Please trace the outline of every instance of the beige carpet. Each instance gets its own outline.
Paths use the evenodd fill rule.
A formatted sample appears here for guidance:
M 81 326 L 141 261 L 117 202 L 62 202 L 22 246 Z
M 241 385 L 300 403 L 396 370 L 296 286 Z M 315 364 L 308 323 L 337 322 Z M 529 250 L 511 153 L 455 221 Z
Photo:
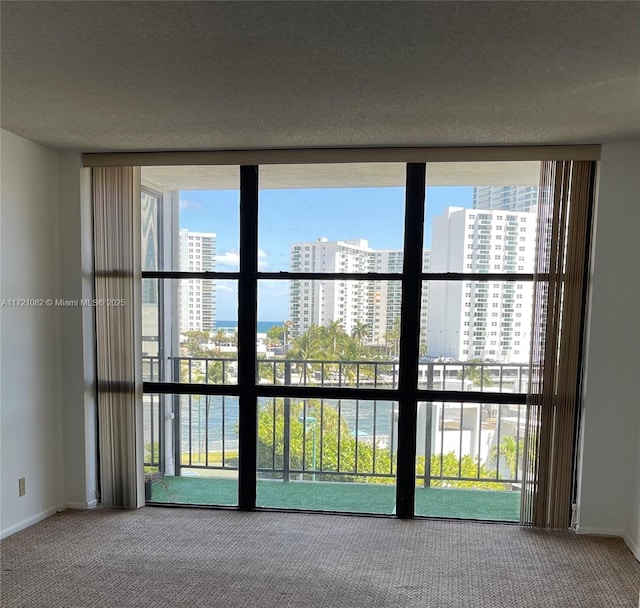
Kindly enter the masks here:
M 146 508 L 136 511 L 66 511 L 1 542 L 2 572 L 1 603 L 2 607 L 113 608 L 137 607 L 312 608 L 515 607 L 637 608 L 640 583 L 640 565 L 620 539 L 575 536 L 571 533 L 541 532 L 508 525 L 369 518 L 325 515 L 156 508 Z

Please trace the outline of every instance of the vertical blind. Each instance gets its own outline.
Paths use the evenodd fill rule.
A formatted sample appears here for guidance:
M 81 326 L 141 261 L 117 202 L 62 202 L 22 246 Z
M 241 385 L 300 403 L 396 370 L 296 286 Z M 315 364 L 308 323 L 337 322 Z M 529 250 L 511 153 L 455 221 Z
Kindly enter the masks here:
M 95 265 L 97 382 L 101 501 L 105 506 L 138 507 L 141 503 L 137 471 L 139 462 L 138 452 L 141 447 L 138 440 L 140 391 L 138 364 L 136 355 L 137 335 L 136 312 L 139 307 L 136 284 L 140 282 L 140 231 L 139 172 L 131 167 L 93 168 L 93 194 Z
M 535 271 L 529 394 L 528 399 L 527 430 L 525 436 L 525 466 L 521 513 L 521 523 L 546 528 L 568 528 L 570 521 L 570 510 L 576 437 L 575 432 L 578 413 L 582 341 L 585 310 L 585 287 L 595 166 L 592 161 L 557 161 L 542 163 L 538 228 L 538 246 Z

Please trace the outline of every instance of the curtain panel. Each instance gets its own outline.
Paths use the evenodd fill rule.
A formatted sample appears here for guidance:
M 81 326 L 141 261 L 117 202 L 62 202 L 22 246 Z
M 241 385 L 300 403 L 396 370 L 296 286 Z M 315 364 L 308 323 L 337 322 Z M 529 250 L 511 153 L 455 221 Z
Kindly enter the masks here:
M 99 457 L 101 504 L 125 508 L 143 505 L 143 481 L 137 471 L 142 466 L 141 419 L 141 380 L 137 352 L 139 325 L 138 319 L 140 274 L 139 259 L 140 235 L 139 170 L 132 167 L 95 167 L 93 172 L 94 247 L 97 382 Z

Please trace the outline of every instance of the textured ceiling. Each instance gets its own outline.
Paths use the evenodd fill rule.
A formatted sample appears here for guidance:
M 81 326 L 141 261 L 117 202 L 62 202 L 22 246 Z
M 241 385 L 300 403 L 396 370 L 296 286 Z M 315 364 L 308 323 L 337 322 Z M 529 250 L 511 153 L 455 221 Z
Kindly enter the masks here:
M 53 2 L 1 2 L 1 119 L 3 128 L 52 147 L 85 151 L 106 151 L 511 144 L 596 143 L 640 136 L 640 2 Z

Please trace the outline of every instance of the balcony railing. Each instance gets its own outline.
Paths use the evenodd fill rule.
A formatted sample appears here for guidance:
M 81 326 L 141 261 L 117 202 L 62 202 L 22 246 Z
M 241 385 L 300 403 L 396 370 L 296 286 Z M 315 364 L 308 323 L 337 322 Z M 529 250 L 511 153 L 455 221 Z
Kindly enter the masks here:
M 258 359 L 256 363 L 256 375 L 258 383 L 270 385 L 371 388 L 396 389 L 398 384 L 399 366 L 398 361 L 366 360 L 290 359 L 273 358 L 269 359 Z M 527 393 L 529 379 L 529 364 L 512 363 L 465 362 L 447 360 L 419 362 L 418 387 L 424 389 L 443 390 L 457 390 L 475 392 Z M 168 357 L 170 364 L 167 368 L 167 381 L 197 384 L 237 384 L 237 360 L 228 358 L 186 357 Z M 143 381 L 160 381 L 161 358 L 145 356 L 143 360 Z
M 502 489 L 506 483 L 519 483 L 521 478 L 526 405 L 473 403 L 473 392 L 518 393 L 526 392 L 529 379 L 529 366 L 525 364 L 477 363 L 450 361 L 428 361 L 419 364 L 419 387 L 436 390 L 461 390 L 469 392 L 468 401 L 461 403 L 427 402 L 418 404 L 416 470 L 418 484 Z M 266 478 L 392 483 L 396 474 L 397 424 L 398 403 L 384 400 L 340 399 L 306 399 L 276 397 L 258 399 L 258 474 Z M 237 470 L 238 452 L 238 398 L 231 396 L 191 395 L 144 395 L 144 405 L 146 465 L 163 469 L 168 439 L 173 445 L 172 473 L 178 475 L 185 469 Z M 345 361 L 286 359 L 258 359 L 256 367 L 257 378 L 261 384 L 303 386 L 397 388 L 399 366 L 397 361 Z M 176 357 L 163 362 L 156 357 L 144 357 L 144 380 L 159 381 L 163 364 L 172 381 L 214 384 L 237 383 L 236 360 L 221 358 Z

